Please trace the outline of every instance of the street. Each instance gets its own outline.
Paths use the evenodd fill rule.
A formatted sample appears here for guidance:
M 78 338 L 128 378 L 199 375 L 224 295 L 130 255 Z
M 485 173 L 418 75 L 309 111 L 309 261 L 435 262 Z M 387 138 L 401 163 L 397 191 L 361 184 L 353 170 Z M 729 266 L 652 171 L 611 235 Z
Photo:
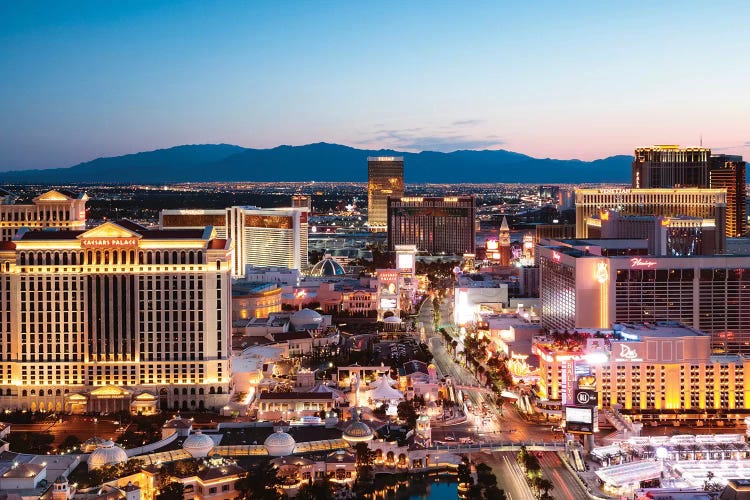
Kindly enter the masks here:
M 440 441 L 448 443 L 458 442 L 463 438 L 469 438 L 477 442 L 507 441 L 520 442 L 544 441 L 549 442 L 562 439 L 562 435 L 553 432 L 549 424 L 526 422 L 509 402 L 501 409 L 492 402 L 493 397 L 480 390 L 465 387 L 478 385 L 476 378 L 466 369 L 455 362 L 445 348 L 443 336 L 433 330 L 433 302 L 427 301 L 420 312 L 419 318 L 425 326 L 425 335 L 436 365 L 441 375 L 451 377 L 454 387 L 459 387 L 469 397 L 477 414 L 467 415 L 467 422 L 449 426 L 433 425 L 432 432 L 433 441 Z M 500 452 L 496 453 L 477 453 L 471 458 L 491 466 L 498 479 L 498 487 L 505 491 L 509 499 L 516 500 L 535 498 L 526 481 L 524 473 L 516 461 L 516 452 Z M 553 497 L 557 499 L 586 499 L 586 493 L 556 452 L 545 452 L 539 454 L 543 475 L 554 484 Z M 450 304 L 445 300 L 441 306 L 440 324 L 451 324 Z M 483 420 L 479 415 L 485 403 L 489 420 Z
M 534 498 L 533 492 L 526 482 L 525 475 L 523 471 L 516 461 L 516 454 L 512 452 L 503 452 L 490 454 L 480 453 L 471 458 L 477 461 L 485 463 L 493 469 L 498 481 L 498 488 L 505 491 L 508 500 L 526 500 Z
M 554 498 L 562 500 L 573 499 L 585 499 L 588 497 L 586 492 L 568 469 L 563 463 L 557 453 L 548 452 L 542 454 L 540 461 L 544 476 L 554 484 L 554 489 L 551 493 Z
M 484 404 L 488 409 L 488 419 L 483 420 L 479 414 L 467 415 L 467 422 L 449 427 L 433 426 L 433 440 L 442 441 L 446 435 L 451 435 L 457 440 L 461 437 L 472 437 L 476 442 L 505 441 L 523 442 L 536 441 L 552 442 L 562 439 L 562 434 L 552 432 L 551 425 L 530 423 L 523 420 L 514 407 L 509 402 L 503 405 L 502 411 L 493 402 L 493 398 L 489 393 L 478 389 L 464 388 L 460 390 L 471 400 L 475 412 L 481 413 Z M 454 362 L 452 357 L 445 348 L 442 336 L 433 330 L 433 309 L 432 302 L 428 300 L 422 307 L 419 317 L 425 327 L 425 333 L 428 345 L 434 357 L 434 362 L 442 376 L 450 376 L 454 386 L 477 386 L 478 382 L 470 371 Z M 441 306 L 441 324 L 450 324 L 450 304 L 445 300 Z

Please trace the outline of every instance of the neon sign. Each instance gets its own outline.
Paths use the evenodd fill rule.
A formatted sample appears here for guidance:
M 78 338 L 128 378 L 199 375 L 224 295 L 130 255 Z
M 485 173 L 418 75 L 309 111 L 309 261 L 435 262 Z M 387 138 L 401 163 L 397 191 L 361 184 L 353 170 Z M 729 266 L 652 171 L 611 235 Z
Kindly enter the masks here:
M 94 248 L 117 247 L 134 247 L 138 246 L 138 238 L 92 238 L 90 239 L 81 239 L 81 246 L 84 248 Z
M 599 189 L 599 194 L 629 194 L 632 190 L 628 188 L 610 188 L 608 189 Z
M 552 251 L 552 257 L 554 261 L 559 262 L 560 262 L 561 258 L 561 256 L 558 252 L 554 251 Z
M 649 269 L 657 265 L 657 261 L 653 260 L 644 259 L 636 257 L 630 259 L 631 268 L 647 268 Z
M 629 346 L 625 344 L 620 344 L 620 350 L 619 357 L 615 361 L 619 362 L 626 361 L 642 361 L 636 349 Z
M 605 283 L 609 278 L 609 273 L 607 264 L 604 262 L 600 262 L 597 264 L 596 277 L 597 281 L 601 284 Z

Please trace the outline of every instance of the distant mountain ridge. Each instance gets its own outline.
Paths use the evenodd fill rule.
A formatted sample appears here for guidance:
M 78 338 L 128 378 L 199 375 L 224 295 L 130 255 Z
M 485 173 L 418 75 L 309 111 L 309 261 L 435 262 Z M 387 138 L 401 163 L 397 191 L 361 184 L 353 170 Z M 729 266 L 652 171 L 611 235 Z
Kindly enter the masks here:
M 418 154 L 391 150 L 366 150 L 328 143 L 316 143 L 302 146 L 280 146 L 269 149 L 254 149 L 225 144 L 187 145 L 121 156 L 97 159 L 66 168 L 0 172 L 0 183 L 133 183 L 156 184 L 180 182 L 245 181 L 367 181 L 367 156 L 404 156 L 406 183 L 490 183 L 497 182 L 540 183 L 629 182 L 632 156 L 619 155 L 593 161 L 541 159 L 505 150 L 463 150 L 447 153 L 425 151 Z

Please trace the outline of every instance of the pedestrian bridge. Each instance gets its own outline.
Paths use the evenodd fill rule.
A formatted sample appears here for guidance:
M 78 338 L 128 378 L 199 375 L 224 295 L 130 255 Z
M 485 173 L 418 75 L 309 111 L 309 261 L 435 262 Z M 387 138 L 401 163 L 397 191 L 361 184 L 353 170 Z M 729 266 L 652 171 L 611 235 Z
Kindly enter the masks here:
M 448 451 L 452 453 L 471 453 L 484 452 L 488 453 L 501 452 L 516 452 L 525 446 L 528 451 L 565 451 L 565 444 L 560 442 L 546 442 L 540 441 L 538 442 L 496 442 L 468 444 L 444 445 L 433 445 L 431 449 Z

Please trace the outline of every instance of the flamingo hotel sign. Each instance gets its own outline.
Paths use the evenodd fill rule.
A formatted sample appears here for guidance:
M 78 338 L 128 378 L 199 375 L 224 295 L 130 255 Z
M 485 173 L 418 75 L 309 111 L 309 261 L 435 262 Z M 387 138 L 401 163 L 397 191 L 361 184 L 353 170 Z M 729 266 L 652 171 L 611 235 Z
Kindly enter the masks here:
M 630 259 L 630 268 L 642 268 L 651 269 L 657 265 L 657 261 L 648 259 L 644 259 L 636 257 Z

